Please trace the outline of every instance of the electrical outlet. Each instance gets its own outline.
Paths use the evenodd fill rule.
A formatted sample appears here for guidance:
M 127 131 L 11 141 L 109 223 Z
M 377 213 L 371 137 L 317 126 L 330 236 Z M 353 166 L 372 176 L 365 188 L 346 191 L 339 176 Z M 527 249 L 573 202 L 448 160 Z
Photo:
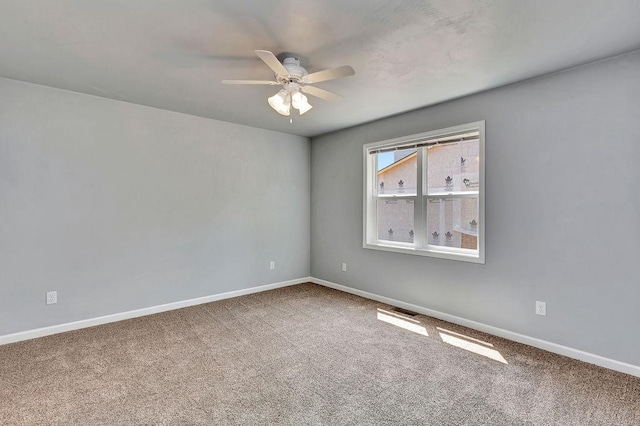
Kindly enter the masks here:
M 546 316 L 546 302 L 538 301 L 536 301 L 536 306 L 535 311 L 537 315 L 541 315 Z
M 275 270 L 276 266 L 275 261 L 270 261 L 270 270 Z
M 56 304 L 57 302 L 57 291 L 50 291 L 46 293 L 46 303 L 47 305 L 52 304 Z
M 347 263 L 344 263 L 343 261 L 342 266 L 342 272 L 347 272 Z

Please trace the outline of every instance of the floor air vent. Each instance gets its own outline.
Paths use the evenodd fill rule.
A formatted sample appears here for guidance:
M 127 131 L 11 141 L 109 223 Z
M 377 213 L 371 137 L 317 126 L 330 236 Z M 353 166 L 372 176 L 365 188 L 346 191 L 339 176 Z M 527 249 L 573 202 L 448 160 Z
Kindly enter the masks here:
M 413 316 L 411 317 L 418 315 L 418 313 L 401 308 L 397 307 L 395 307 L 394 306 L 393 311 L 409 316 Z

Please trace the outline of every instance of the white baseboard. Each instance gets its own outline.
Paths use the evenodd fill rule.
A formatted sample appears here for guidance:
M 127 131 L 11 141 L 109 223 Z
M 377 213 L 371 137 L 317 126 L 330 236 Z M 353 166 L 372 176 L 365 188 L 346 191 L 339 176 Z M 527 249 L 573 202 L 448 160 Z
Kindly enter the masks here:
M 514 332 L 420 306 L 349 287 L 313 277 L 305 277 L 297 279 L 275 283 L 207 296 L 175 302 L 119 313 L 41 328 L 0 336 L 0 345 L 12 343 L 65 332 L 124 320 L 216 301 L 250 294 L 303 283 L 310 282 L 356 295 L 453 323 L 527 345 L 627 374 L 640 377 L 640 367 L 579 350 Z
M 381 302 L 393 306 L 398 307 L 463 326 L 520 343 L 526 344 L 544 350 L 627 374 L 640 377 L 640 366 L 629 364 L 558 344 L 499 328 L 427 308 L 356 289 L 324 280 L 311 277 L 310 282 Z
M 265 291 L 288 286 L 299 284 L 312 281 L 310 277 L 304 277 L 297 279 L 275 283 L 228 292 L 196 298 L 149 307 L 125 312 L 56 325 L 0 336 L 0 345 L 12 343 L 89 327 L 153 314 L 182 308 L 216 301 Z

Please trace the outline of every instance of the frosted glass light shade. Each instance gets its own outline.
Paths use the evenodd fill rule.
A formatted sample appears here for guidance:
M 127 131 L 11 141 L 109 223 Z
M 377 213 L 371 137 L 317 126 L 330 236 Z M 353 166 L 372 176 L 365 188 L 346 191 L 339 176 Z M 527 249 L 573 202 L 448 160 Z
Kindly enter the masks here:
M 307 112 L 314 107 L 311 106 L 305 99 L 305 102 L 300 105 L 298 109 L 300 114 L 301 115 Z
M 308 102 L 307 97 L 298 91 L 292 94 L 292 103 L 293 107 L 299 110 L 300 115 L 301 115 L 309 111 L 312 107 Z
M 277 112 L 282 115 L 289 116 L 290 112 L 291 101 L 287 91 L 283 89 L 273 96 L 268 98 L 268 102 L 271 107 Z

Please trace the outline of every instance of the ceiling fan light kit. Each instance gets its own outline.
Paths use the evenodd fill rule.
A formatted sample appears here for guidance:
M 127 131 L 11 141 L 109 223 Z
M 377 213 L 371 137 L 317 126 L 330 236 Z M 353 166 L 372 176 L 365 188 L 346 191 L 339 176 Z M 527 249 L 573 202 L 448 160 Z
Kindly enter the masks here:
M 256 55 L 266 63 L 274 72 L 276 81 L 246 80 L 222 80 L 223 84 L 283 85 L 283 89 L 274 95 L 268 98 L 268 103 L 277 113 L 288 117 L 291 113 L 291 107 L 298 110 L 301 116 L 313 108 L 309 103 L 307 97 L 301 92 L 329 101 L 339 100 L 340 96 L 313 86 L 311 84 L 354 75 L 354 70 L 349 65 L 320 71 L 310 74 L 300 65 L 298 58 L 288 57 L 281 63 L 272 52 L 261 50 L 255 50 Z
M 298 110 L 300 115 L 302 115 L 313 108 L 309 103 L 307 97 L 300 92 L 299 84 L 293 83 L 289 83 L 276 94 L 268 98 L 269 105 L 278 113 L 285 116 L 289 116 L 291 111 L 291 107 Z

